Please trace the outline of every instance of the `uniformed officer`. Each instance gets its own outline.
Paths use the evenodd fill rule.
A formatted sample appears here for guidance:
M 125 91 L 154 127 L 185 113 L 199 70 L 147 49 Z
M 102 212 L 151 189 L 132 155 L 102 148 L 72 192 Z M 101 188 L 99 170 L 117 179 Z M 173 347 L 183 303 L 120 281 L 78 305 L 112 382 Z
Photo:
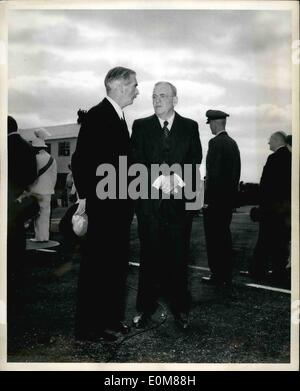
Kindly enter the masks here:
M 232 213 L 236 201 L 240 176 L 240 153 L 237 144 L 228 134 L 225 130 L 226 124 L 226 119 L 230 115 L 222 111 L 216 110 L 208 110 L 206 113 L 207 121 L 214 136 L 209 142 L 209 147 L 206 160 L 205 200 L 204 217 L 204 223 L 208 260 L 208 264 L 212 274 L 209 280 L 202 280 L 217 286 L 230 285 L 232 278 L 233 261 L 232 254 L 232 244 L 230 228 Z

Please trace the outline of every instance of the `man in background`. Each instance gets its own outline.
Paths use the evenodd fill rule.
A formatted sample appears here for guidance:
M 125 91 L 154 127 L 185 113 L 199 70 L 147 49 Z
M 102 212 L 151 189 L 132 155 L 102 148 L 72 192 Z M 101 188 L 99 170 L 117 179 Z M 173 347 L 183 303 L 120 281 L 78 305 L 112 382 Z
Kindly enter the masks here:
M 230 287 L 232 280 L 233 263 L 232 242 L 230 227 L 233 209 L 236 203 L 239 183 L 241 166 L 239 149 L 235 141 L 230 137 L 226 131 L 226 118 L 230 115 L 222 111 L 216 110 L 208 110 L 206 113 L 207 121 L 214 136 L 209 142 L 209 147 L 206 160 L 206 170 L 205 193 L 204 223 L 208 260 L 208 264 L 211 271 L 211 275 L 209 279 L 203 279 L 203 282 L 211 284 L 217 287 Z
M 37 206 L 31 203 L 32 199 L 24 196 L 24 193 L 35 180 L 37 176 L 37 165 L 35 153 L 31 145 L 24 140 L 18 131 L 18 126 L 16 121 L 13 117 L 8 116 L 7 120 L 8 142 L 8 210 L 7 233 L 7 294 L 8 320 L 9 332 L 11 329 L 11 325 L 17 321 L 11 319 L 18 311 L 19 307 L 18 302 L 23 296 L 23 292 L 18 293 L 21 288 L 22 282 L 24 278 L 22 271 L 25 264 L 26 266 L 25 258 L 26 238 L 24 224 L 26 219 L 38 211 Z
M 272 134 L 269 140 L 269 145 L 270 149 L 273 153 L 269 156 L 263 170 L 260 182 L 259 191 L 259 235 L 250 266 L 250 275 L 257 280 L 264 280 L 268 278 L 267 272 L 270 263 L 272 270 L 271 282 L 278 284 L 288 284 L 288 272 L 286 268 L 289 256 L 289 246 L 291 234 L 291 154 L 286 145 L 286 133 L 279 131 Z

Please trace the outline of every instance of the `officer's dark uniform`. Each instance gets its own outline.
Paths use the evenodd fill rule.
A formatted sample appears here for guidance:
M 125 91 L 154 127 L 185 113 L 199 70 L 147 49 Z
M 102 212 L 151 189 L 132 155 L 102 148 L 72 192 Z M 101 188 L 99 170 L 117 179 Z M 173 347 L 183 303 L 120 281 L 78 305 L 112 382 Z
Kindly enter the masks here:
M 206 160 L 205 202 L 208 206 L 204 210 L 204 224 L 206 240 L 208 260 L 208 264 L 212 273 L 211 282 L 217 285 L 231 282 L 233 265 L 232 252 L 232 245 L 230 227 L 232 216 L 232 211 L 236 201 L 240 176 L 240 156 L 239 149 L 235 141 L 228 135 L 226 131 L 222 131 L 209 141 L 209 147 Z M 208 123 L 213 120 L 225 118 L 229 115 L 221 111 L 213 110 L 208 110 L 206 114 Z

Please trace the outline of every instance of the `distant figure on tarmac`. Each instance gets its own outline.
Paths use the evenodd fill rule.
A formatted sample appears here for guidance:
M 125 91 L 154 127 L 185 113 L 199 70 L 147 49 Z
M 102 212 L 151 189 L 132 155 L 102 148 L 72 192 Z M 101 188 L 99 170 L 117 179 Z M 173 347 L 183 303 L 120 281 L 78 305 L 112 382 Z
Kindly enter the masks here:
M 51 195 L 54 194 L 54 190 L 57 178 L 57 165 L 55 160 L 47 151 L 47 146 L 45 143 L 45 139 L 51 135 L 43 128 L 35 130 L 35 138 L 32 142 L 32 145 L 36 153 L 37 166 L 38 170 L 38 177 L 30 188 L 31 193 L 37 198 L 40 208 L 39 215 L 35 218 L 34 223 L 35 237 L 30 241 L 39 242 L 47 242 L 49 239 L 50 222 L 51 202 Z
M 65 187 L 63 191 L 62 206 L 67 207 L 69 206 L 69 201 L 72 205 L 77 200 L 76 193 L 76 191 L 74 183 L 72 169 L 71 164 L 68 165 L 69 171 L 66 177 Z
M 269 140 L 269 145 L 270 149 L 273 153 L 269 156 L 263 170 L 260 182 L 259 225 L 259 235 L 250 266 L 250 275 L 257 280 L 264 280 L 269 279 L 267 274 L 270 264 L 272 270 L 271 283 L 287 285 L 289 277 L 286 267 L 288 263 L 289 253 L 289 247 L 291 235 L 291 153 L 286 145 L 286 136 L 284 132 L 279 131 L 272 134 Z

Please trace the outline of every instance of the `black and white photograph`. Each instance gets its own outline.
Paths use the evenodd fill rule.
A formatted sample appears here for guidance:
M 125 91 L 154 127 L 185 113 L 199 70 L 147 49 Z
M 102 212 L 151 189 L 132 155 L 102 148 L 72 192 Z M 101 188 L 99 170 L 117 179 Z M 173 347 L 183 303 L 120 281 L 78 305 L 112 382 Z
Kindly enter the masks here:
M 299 5 L 297 1 L 61 1 L 5 1 L 0 4 L 1 29 L 0 34 L 1 122 L 0 163 L 1 199 L 1 255 L 0 328 L 1 370 L 88 370 L 220 370 L 299 370 L 299 64 L 300 60 Z

